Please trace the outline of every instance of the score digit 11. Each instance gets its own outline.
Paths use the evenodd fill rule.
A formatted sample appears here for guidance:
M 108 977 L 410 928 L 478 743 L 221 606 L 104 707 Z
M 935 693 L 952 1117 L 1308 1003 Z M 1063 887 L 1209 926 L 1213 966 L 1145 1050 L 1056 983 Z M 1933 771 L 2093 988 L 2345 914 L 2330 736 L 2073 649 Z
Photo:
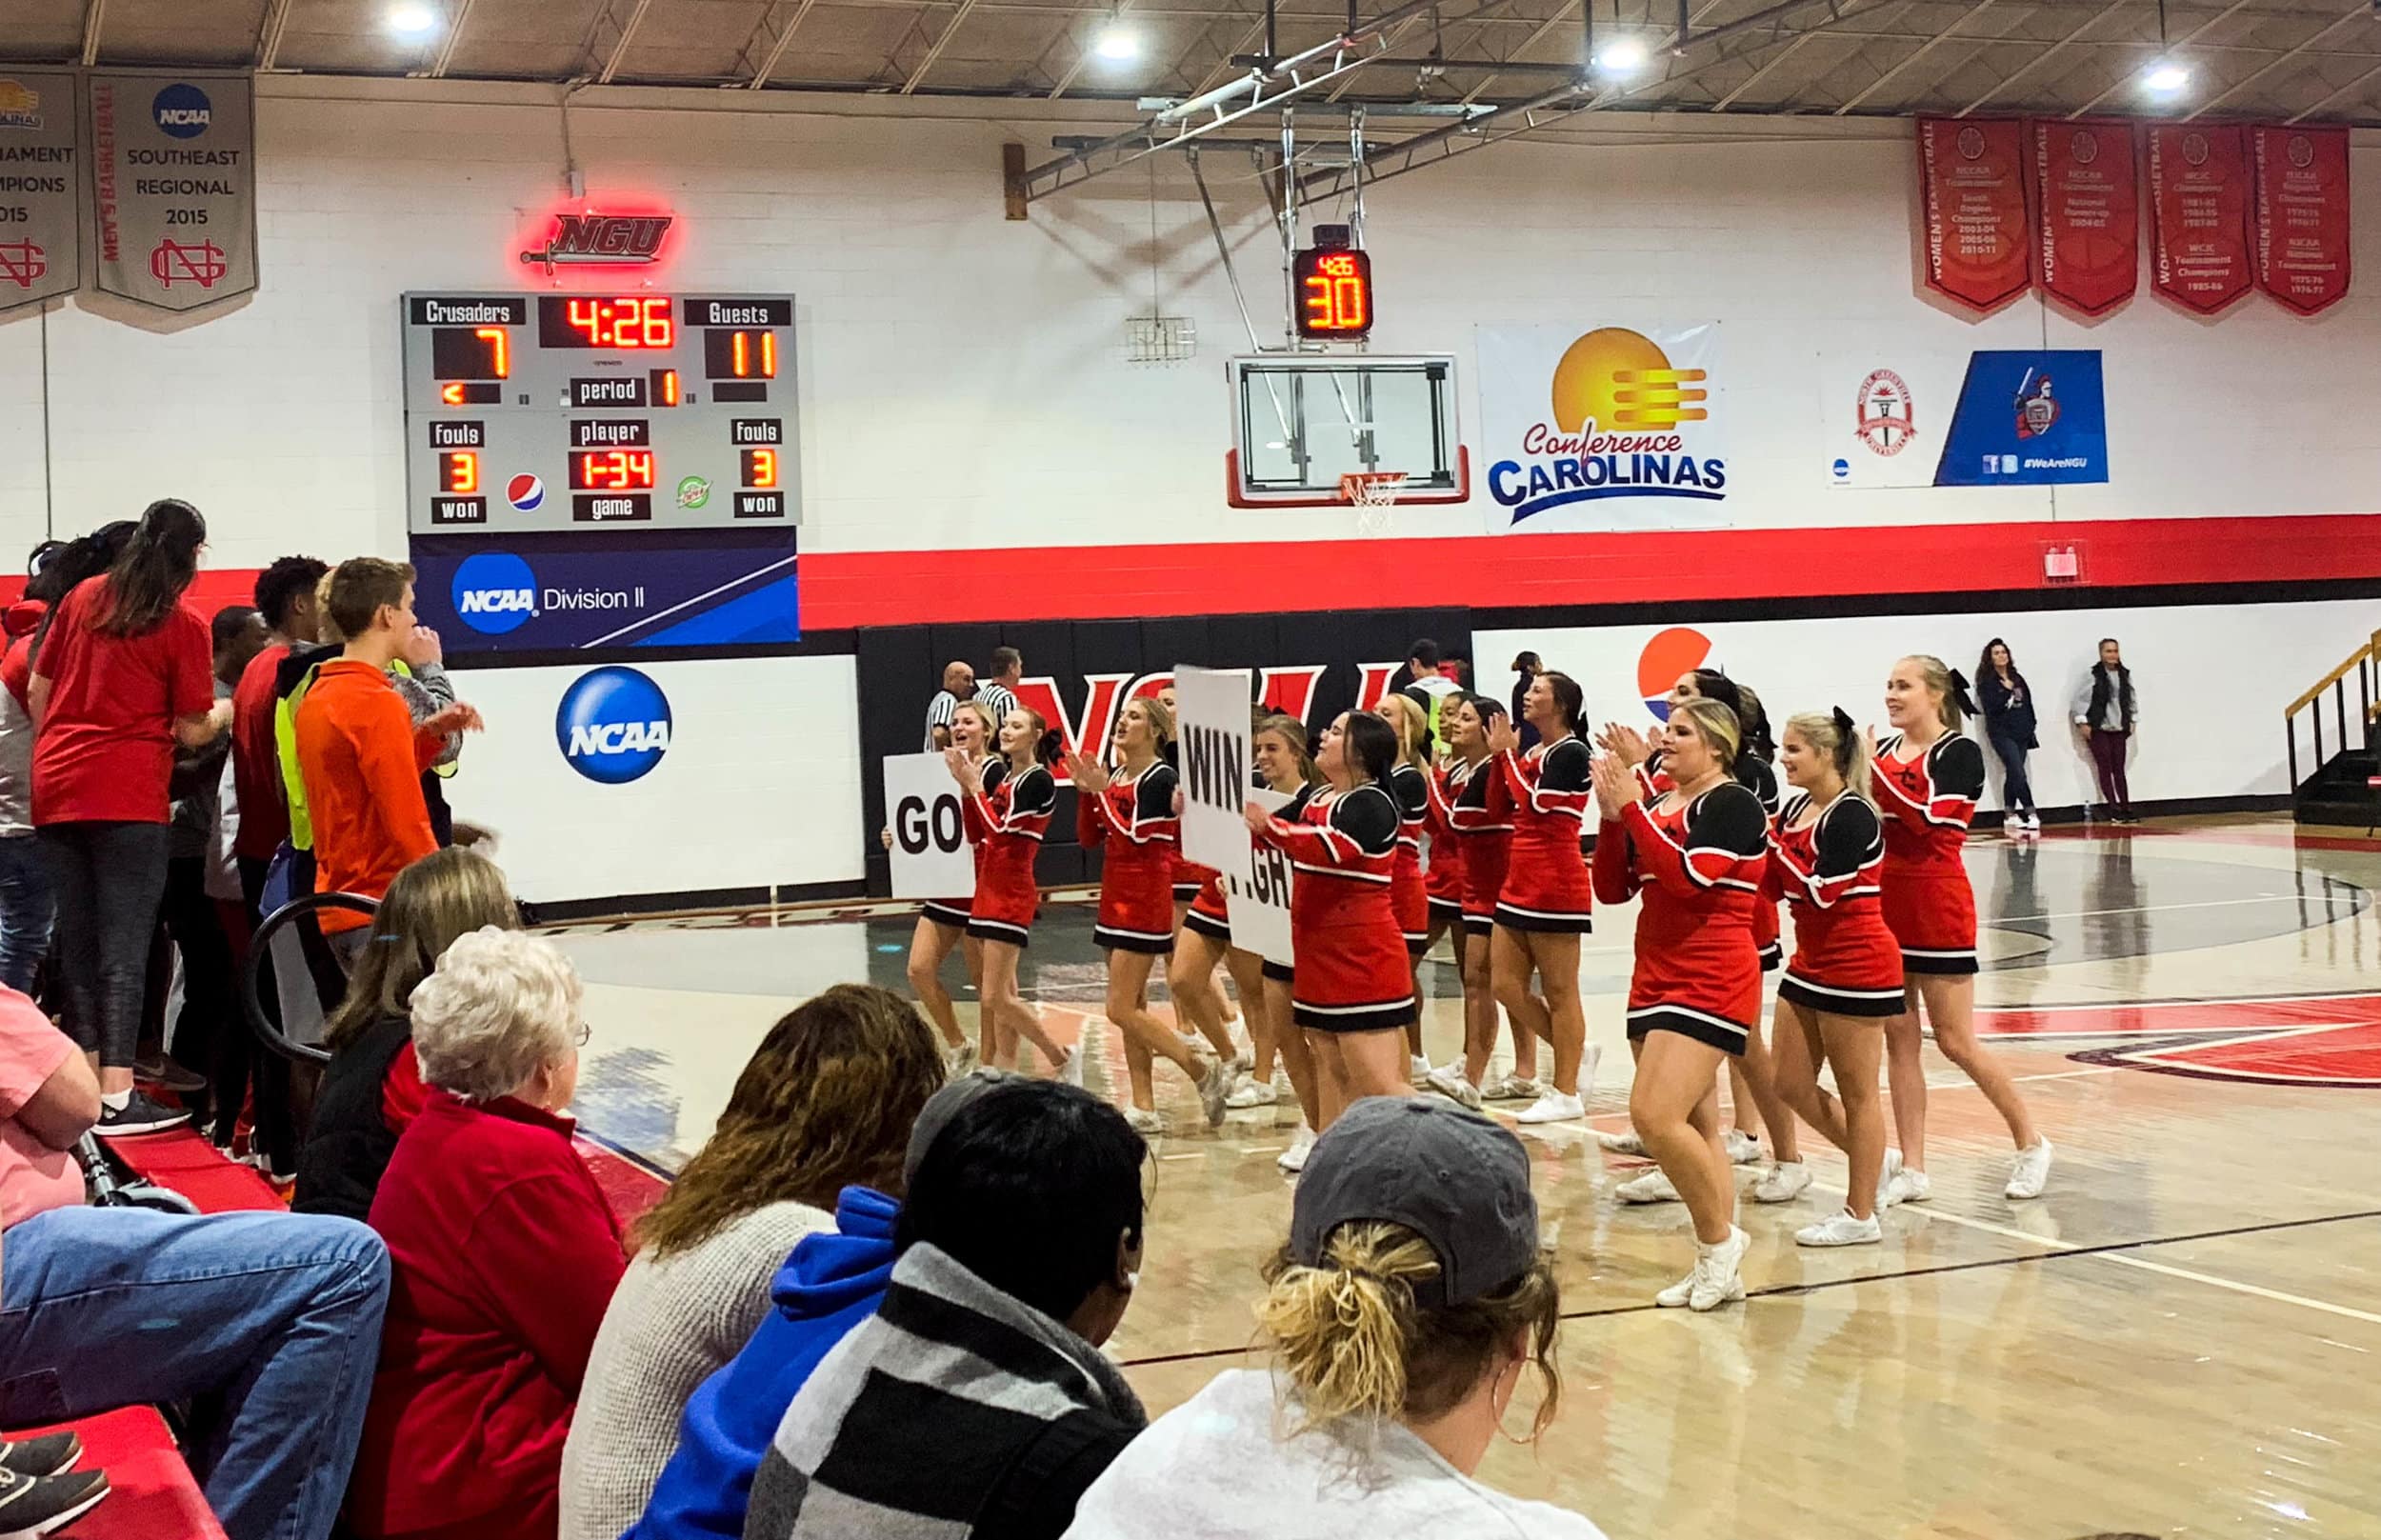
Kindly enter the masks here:
M 1317 226 L 1314 246 L 1294 252 L 1291 273 L 1294 301 L 1293 323 L 1298 337 L 1326 340 L 1353 340 L 1369 335 L 1374 316 L 1369 254 L 1352 246 L 1349 226 Z

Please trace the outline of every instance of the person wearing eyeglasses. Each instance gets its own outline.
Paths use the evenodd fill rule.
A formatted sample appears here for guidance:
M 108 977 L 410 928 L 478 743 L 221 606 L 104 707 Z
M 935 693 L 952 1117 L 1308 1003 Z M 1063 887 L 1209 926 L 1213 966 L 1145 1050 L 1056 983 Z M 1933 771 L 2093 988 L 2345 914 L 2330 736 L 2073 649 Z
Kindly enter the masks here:
M 429 1100 L 401 1135 L 370 1207 L 370 1222 L 390 1247 L 395 1283 L 347 1511 L 352 1528 L 370 1540 L 404 1536 L 546 1537 L 557 1533 L 559 1474 L 566 1439 L 599 1327 L 627 1266 L 620 1230 L 604 1196 L 572 1147 L 573 1122 L 564 1111 L 576 1090 L 580 1049 L 588 1039 L 577 974 L 551 941 L 490 927 L 458 937 L 412 991 L 409 1006 L 414 1050 Z

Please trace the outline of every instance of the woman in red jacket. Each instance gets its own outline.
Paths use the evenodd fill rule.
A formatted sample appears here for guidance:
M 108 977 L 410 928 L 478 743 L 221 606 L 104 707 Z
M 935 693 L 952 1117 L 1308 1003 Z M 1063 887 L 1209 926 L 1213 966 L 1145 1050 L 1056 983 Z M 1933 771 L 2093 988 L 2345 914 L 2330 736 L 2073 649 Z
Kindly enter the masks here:
M 1295 870 L 1291 893 L 1291 928 L 1294 955 L 1291 1015 L 1315 1061 L 1318 1135 L 1357 1098 L 1411 1093 L 1402 1034 L 1416 1013 L 1410 959 L 1391 894 L 1401 819 L 1386 785 L 1396 763 L 1396 734 L 1380 716 L 1347 711 L 1326 730 L 1315 761 L 1328 785 L 1307 800 L 1294 818 L 1250 800 L 1243 811 L 1252 836 L 1289 855 Z
M 975 848 L 977 873 L 968 930 L 970 939 L 981 948 L 982 1007 L 994 1030 L 987 1033 L 1002 1050 L 992 1061 L 1001 1063 L 1018 1036 L 1034 1043 L 1068 1084 L 1083 1084 L 1082 1050 L 1061 1050 L 1018 991 L 1018 969 L 1040 901 L 1034 864 L 1056 804 L 1055 783 L 1049 767 L 1057 762 L 1060 739 L 1038 713 L 1021 708 L 1012 710 L 999 730 L 997 763 L 1004 772 L 987 776 L 988 764 L 971 759 L 957 746 L 946 751 L 946 762 L 961 790 L 965 835 Z
M 1739 1269 L 1748 1238 L 1732 1222 L 1733 1183 L 1720 1137 L 1716 1073 L 1727 1056 L 1741 1054 L 1760 1017 L 1762 972 L 1752 921 L 1767 860 L 1768 822 L 1756 796 L 1730 773 L 1741 739 L 1737 715 L 1716 701 L 1698 699 L 1675 705 L 1663 730 L 1663 748 L 1671 789 L 1651 794 L 1616 754 L 1602 755 L 1593 768 L 1593 791 L 1603 816 L 1593 864 L 1597 898 L 1609 904 L 1641 895 L 1628 1016 L 1628 1035 L 1639 1048 L 1630 1108 L 1631 1125 L 1689 1208 L 1699 1249 L 1693 1271 L 1655 1296 L 1658 1305 L 1706 1310 L 1744 1296 Z
M 394 1271 L 382 1351 L 348 1500 L 350 1524 L 370 1540 L 550 1540 L 557 1530 L 559 1469 L 568 1430 L 593 1342 L 626 1263 L 618 1224 L 572 1144 L 573 1122 L 562 1112 L 576 1090 L 579 1047 L 585 1039 L 578 977 L 552 942 L 490 928 L 456 939 L 410 1000 L 415 1052 L 430 1098 L 401 1137 L 371 1206 L 370 1223 L 388 1244 Z
M 1115 772 L 1081 752 L 1066 761 L 1077 798 L 1078 836 L 1083 848 L 1103 851 L 1101 894 L 1092 940 L 1107 956 L 1106 1015 L 1124 1032 L 1131 1091 L 1128 1119 L 1139 1133 L 1163 1132 L 1165 1124 L 1155 1111 L 1150 1068 L 1156 1058 L 1166 1058 L 1195 1083 L 1210 1127 L 1221 1123 L 1231 1084 L 1231 1065 L 1191 1049 L 1147 1008 L 1148 982 L 1157 958 L 1171 951 L 1175 923 L 1173 883 L 1179 846 L 1175 772 L 1161 757 L 1172 736 L 1173 717 L 1161 701 L 1144 696 L 1126 703 L 1114 730 Z
M 1593 888 L 1579 846 L 1591 801 L 1591 750 L 1580 735 L 1585 699 L 1575 680 L 1550 670 L 1533 678 L 1524 698 L 1524 710 L 1542 741 L 1524 753 L 1513 726 L 1501 722 L 1491 730 L 1490 746 L 1512 805 L 1514 830 L 1505 880 L 1495 908 L 1491 968 L 1497 1001 L 1517 1024 L 1552 1043 L 1552 1083 L 1515 1121 L 1530 1124 L 1585 1118 L 1584 1093 L 1593 1079 L 1578 977 L 1580 936 L 1592 930 Z M 1533 970 L 1545 990 L 1542 998 L 1528 991 Z

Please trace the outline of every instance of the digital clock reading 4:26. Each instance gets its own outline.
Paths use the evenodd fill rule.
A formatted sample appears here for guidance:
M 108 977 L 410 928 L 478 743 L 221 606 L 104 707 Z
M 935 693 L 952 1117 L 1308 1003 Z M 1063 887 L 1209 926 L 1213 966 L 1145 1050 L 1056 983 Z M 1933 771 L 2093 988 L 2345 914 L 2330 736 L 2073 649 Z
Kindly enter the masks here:
M 1295 327 L 1299 337 L 1321 339 L 1355 339 L 1369 334 L 1374 318 L 1370 257 L 1365 251 L 1351 247 L 1325 244 L 1295 252 L 1292 272 L 1295 300 Z

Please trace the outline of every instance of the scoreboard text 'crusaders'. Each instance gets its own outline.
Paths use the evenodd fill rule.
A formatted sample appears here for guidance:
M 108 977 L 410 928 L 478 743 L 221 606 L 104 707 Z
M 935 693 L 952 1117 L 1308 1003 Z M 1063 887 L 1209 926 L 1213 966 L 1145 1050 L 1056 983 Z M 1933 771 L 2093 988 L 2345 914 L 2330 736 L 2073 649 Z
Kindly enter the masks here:
M 1299 337 L 1322 340 L 1355 340 L 1370 334 L 1374 313 L 1370 255 L 1351 244 L 1347 226 L 1322 226 L 1315 230 L 1316 245 L 1294 252 L 1291 270 L 1295 329 Z
M 792 298 L 787 295 L 679 296 L 632 293 L 404 295 L 404 355 L 409 529 L 416 533 L 758 528 L 752 521 L 794 522 L 798 519 Z

